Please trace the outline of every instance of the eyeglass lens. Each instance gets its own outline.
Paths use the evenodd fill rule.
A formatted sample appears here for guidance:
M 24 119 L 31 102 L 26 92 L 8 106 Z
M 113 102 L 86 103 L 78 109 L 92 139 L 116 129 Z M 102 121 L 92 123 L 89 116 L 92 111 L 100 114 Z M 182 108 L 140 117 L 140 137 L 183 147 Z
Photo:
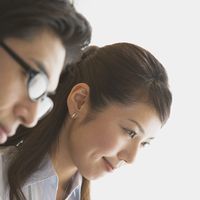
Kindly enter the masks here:
M 53 106 L 53 101 L 48 97 L 46 97 L 42 100 L 41 101 L 39 105 L 38 111 L 37 118 L 40 119 L 44 117 L 52 110 Z
M 41 73 L 39 73 L 37 74 L 29 80 L 28 87 L 28 91 L 30 99 L 35 100 L 37 100 L 44 95 L 45 95 L 45 94 L 47 90 L 48 85 L 48 81 L 47 77 L 43 74 Z

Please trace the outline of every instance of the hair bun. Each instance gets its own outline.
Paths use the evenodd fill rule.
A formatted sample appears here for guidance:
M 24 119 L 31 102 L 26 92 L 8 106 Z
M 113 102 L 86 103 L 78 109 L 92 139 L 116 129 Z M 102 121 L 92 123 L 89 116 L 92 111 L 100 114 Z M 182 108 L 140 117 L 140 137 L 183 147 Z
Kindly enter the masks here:
M 88 56 L 90 56 L 94 54 L 99 48 L 98 46 L 92 45 L 93 46 L 89 46 L 85 48 L 84 49 L 81 56 L 81 60 L 86 59 L 84 58 L 88 58 Z

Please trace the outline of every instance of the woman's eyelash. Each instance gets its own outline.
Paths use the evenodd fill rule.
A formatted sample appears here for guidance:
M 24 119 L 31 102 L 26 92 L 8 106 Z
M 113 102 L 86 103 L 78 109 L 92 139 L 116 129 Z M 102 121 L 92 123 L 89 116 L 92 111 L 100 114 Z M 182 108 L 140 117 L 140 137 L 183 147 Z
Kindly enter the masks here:
M 122 128 L 125 132 L 127 134 L 128 134 L 129 138 L 130 136 L 132 140 L 133 139 L 137 136 L 137 133 L 133 130 L 126 128 L 122 127 Z M 141 147 L 143 148 L 149 146 L 151 144 L 150 141 L 145 141 L 141 143 Z
M 146 147 L 150 145 L 150 142 L 142 142 L 141 145 L 142 147 Z
M 125 132 L 133 139 L 137 134 L 135 131 L 124 128 Z

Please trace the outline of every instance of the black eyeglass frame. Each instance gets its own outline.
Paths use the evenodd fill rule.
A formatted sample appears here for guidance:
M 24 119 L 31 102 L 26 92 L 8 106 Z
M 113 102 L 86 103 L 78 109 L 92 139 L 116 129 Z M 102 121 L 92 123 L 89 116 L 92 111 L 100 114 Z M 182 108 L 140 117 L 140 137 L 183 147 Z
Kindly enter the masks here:
M 14 51 L 3 42 L 1 40 L 0 44 L 7 53 L 22 67 L 28 75 L 28 80 L 27 85 L 28 95 L 30 99 L 30 100 L 34 101 L 38 101 L 40 99 L 45 97 L 47 93 L 47 89 L 40 96 L 36 98 L 32 98 L 30 95 L 29 90 L 29 86 L 31 82 L 31 81 L 34 77 L 38 75 L 43 76 L 44 79 L 46 79 L 47 83 L 48 86 L 48 79 L 46 73 L 43 71 L 38 72 L 38 71 L 35 70 L 28 64 Z

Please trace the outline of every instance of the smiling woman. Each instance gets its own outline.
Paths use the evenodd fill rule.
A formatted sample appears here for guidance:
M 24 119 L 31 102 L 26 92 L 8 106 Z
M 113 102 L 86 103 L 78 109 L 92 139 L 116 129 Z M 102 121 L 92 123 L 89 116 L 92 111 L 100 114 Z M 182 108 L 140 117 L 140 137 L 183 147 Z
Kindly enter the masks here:
M 0 144 L 5 142 L 7 138 L 14 135 L 19 125 L 23 125 L 27 127 L 31 127 L 35 125 L 39 119 L 50 111 L 53 105 L 51 100 L 45 96 L 56 89 L 60 75 L 66 63 L 74 61 L 79 55 L 82 47 L 88 44 L 90 37 L 90 26 L 84 17 L 77 13 L 73 6 L 66 0 L 56 0 L 52 1 L 46 0 L 12 0 L 12 2 L 7 0 L 0 0 L 0 7 L 0 76 Z
M 13 149 L 10 147 L 2 154 L 1 159 L 9 161 L 2 163 L 1 168 L 3 171 L 8 168 L 8 173 L 1 173 L 5 176 L 1 179 L 1 187 L 0 193 L 5 200 L 11 199 L 44 199 L 51 198 L 73 200 L 89 200 L 89 180 L 93 180 L 119 168 L 123 164 L 129 164 L 133 163 L 139 149 L 148 144 L 158 131 L 165 123 L 169 117 L 171 104 L 171 94 L 168 87 L 168 79 L 165 70 L 152 54 L 140 47 L 129 43 L 118 43 L 99 48 L 93 47 L 86 48 L 84 53 L 80 62 L 72 65 L 62 74 L 56 94 L 53 98 L 55 106 L 51 114 L 40 122 L 36 127 L 31 130 L 21 129 L 17 138 L 9 143 L 18 147 Z

